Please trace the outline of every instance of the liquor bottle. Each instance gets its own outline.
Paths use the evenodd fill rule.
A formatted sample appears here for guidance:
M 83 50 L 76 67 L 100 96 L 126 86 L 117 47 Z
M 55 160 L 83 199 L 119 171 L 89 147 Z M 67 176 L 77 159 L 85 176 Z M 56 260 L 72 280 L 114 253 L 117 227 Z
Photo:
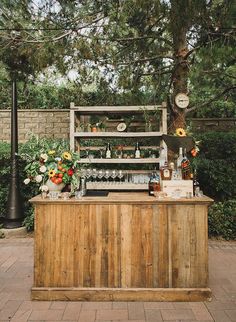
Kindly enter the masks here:
M 150 196 L 154 196 L 155 191 L 161 191 L 160 180 L 160 176 L 155 172 L 154 171 L 151 175 L 149 182 L 149 194 Z
M 181 169 L 181 163 L 183 159 L 183 148 L 181 147 L 179 147 L 179 154 L 177 160 L 177 165 L 176 163 L 177 168 L 178 169 L 176 170 Z
M 160 168 L 161 178 L 163 180 L 171 180 L 172 170 L 168 165 L 168 163 L 166 159 L 164 165 Z
M 196 196 L 199 194 L 200 188 L 199 182 L 197 180 L 197 173 L 195 168 L 193 176 L 193 195 Z
M 107 159 L 111 158 L 111 152 L 110 143 L 107 143 L 105 156 Z
M 140 158 L 141 152 L 138 141 L 136 144 L 135 151 L 135 158 Z
M 162 147 L 160 147 L 159 162 L 159 168 L 163 167 L 165 163 L 166 159 L 165 149 Z
M 182 179 L 185 180 L 189 180 L 191 179 L 191 175 L 190 162 L 188 158 L 187 159 L 187 154 L 186 149 L 184 149 L 184 153 L 183 158 L 181 163 L 182 175 Z

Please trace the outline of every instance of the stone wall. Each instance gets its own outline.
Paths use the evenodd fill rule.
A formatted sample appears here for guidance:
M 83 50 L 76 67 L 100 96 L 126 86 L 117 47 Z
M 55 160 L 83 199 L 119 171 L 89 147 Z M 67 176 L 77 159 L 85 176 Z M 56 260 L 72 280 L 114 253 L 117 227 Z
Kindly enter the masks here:
M 39 109 L 34 109 L 32 110 L 18 110 L 18 132 L 19 142 L 25 142 L 32 133 L 40 137 L 55 138 L 69 138 L 69 109 L 60 110 L 58 109 L 49 109 L 45 110 Z M 10 141 L 10 110 L 0 110 L 0 141 Z
M 40 137 L 55 138 L 69 138 L 69 109 L 44 109 L 46 110 L 38 109 L 34 109 L 30 110 L 18 110 L 18 130 L 19 142 L 22 142 L 26 141 L 30 134 L 34 134 Z M 191 119 L 192 124 L 196 131 L 225 131 L 236 130 L 236 118 L 202 118 L 200 119 Z M 0 141 L 10 141 L 10 110 L 0 110 Z

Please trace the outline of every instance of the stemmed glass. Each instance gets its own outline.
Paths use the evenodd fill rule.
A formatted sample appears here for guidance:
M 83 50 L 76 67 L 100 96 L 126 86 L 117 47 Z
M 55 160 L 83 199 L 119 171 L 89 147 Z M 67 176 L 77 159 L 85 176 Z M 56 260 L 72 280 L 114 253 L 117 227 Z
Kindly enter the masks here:
M 120 180 L 120 184 L 121 182 L 121 180 L 124 176 L 124 174 L 122 170 L 119 170 L 118 173 L 118 177 Z
M 114 183 L 116 176 L 117 178 L 117 174 L 116 170 L 112 170 L 111 175 L 112 180 L 113 178 L 113 183 Z
M 92 172 L 92 176 L 94 183 L 96 181 L 97 175 L 97 169 L 93 169 Z
M 102 169 L 98 171 L 98 175 L 97 176 L 100 181 L 102 179 L 104 175 L 104 171 Z
M 108 180 L 110 176 L 110 171 L 109 170 L 105 170 L 105 172 L 104 176 L 108 183 Z
M 85 175 L 87 179 L 88 181 L 91 176 L 92 176 L 92 172 L 91 169 L 87 169 L 86 171 L 86 175 Z

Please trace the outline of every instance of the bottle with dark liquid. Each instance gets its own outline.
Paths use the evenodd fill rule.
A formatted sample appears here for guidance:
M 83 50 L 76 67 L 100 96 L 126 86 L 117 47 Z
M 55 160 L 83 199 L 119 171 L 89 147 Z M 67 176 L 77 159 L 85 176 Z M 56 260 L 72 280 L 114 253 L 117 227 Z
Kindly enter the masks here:
M 161 191 L 160 180 L 160 176 L 155 172 L 154 171 L 151 175 L 149 182 L 149 194 L 150 196 L 154 196 L 155 191 Z
M 183 158 L 181 163 L 182 177 L 183 180 L 190 180 L 191 178 L 191 173 L 190 162 L 188 158 L 187 159 L 187 154 L 186 149 L 185 147 L 184 152 Z

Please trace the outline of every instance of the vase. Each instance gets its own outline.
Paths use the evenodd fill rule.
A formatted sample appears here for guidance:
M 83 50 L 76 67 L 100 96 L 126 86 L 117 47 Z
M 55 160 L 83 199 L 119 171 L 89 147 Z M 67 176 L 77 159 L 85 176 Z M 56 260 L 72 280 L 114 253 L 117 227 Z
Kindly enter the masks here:
M 53 183 L 49 178 L 46 183 L 47 186 L 49 190 L 49 192 L 61 192 L 61 191 L 65 186 L 66 185 L 62 182 L 63 183 L 57 184 Z

